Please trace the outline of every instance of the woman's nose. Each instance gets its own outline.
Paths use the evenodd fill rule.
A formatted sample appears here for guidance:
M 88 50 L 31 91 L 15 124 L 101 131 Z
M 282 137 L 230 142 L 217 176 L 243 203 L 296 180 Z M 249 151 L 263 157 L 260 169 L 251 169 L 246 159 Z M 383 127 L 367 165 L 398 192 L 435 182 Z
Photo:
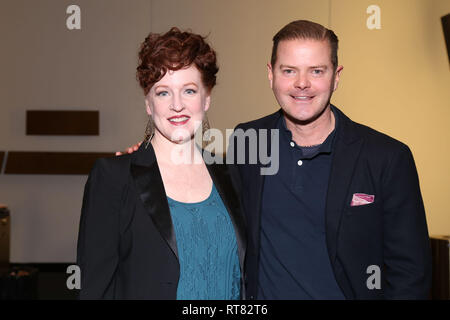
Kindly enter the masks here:
M 175 95 L 170 106 L 169 106 L 171 110 L 176 111 L 174 112 L 179 112 L 183 110 L 184 108 L 181 98 L 176 95 Z

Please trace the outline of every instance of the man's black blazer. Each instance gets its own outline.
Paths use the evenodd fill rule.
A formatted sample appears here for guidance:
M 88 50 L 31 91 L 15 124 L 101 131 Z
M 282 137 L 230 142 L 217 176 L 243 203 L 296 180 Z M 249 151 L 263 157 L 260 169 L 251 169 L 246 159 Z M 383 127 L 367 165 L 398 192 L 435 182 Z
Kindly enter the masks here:
M 346 298 L 351 299 L 424 299 L 428 297 L 431 281 L 431 262 L 429 240 L 423 203 L 419 186 L 418 176 L 412 154 L 406 145 L 372 129 L 352 121 L 332 105 L 339 118 L 334 144 L 332 166 L 329 181 L 326 205 L 326 240 L 329 257 L 336 279 Z M 264 178 L 260 173 L 261 163 L 254 165 L 248 163 L 248 144 L 246 148 L 246 164 L 237 164 L 233 175 L 234 179 L 240 179 L 242 201 L 246 219 L 248 241 L 246 267 L 247 299 L 256 299 L 258 283 L 258 270 L 260 239 L 260 220 Z M 273 114 L 257 120 L 238 125 L 235 129 L 275 129 L 283 111 L 279 111 Z M 381 271 L 381 289 L 368 289 L 367 280 L 374 272 L 369 266 L 378 266 Z M 363 193 L 376 196 L 374 202 L 368 205 L 350 206 L 354 193 Z
M 110 158 L 104 158 L 97 160 L 88 178 L 85 189 L 80 224 L 77 251 L 77 262 L 81 270 L 81 282 L 80 299 L 176 299 L 177 287 L 180 273 L 176 240 L 165 191 L 153 148 L 149 145 L 147 150 L 143 145 L 133 154 Z M 242 280 L 246 243 L 244 221 L 237 194 L 232 184 L 226 164 L 207 165 L 208 170 L 229 214 L 235 230 L 237 240 Z M 245 291 L 241 280 L 241 296 L 244 297 Z

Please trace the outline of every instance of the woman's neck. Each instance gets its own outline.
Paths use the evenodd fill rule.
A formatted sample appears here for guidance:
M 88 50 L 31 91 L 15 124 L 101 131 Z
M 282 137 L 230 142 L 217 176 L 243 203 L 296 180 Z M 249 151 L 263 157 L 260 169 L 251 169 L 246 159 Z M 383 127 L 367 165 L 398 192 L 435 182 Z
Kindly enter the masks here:
M 197 164 L 202 164 L 203 161 L 200 150 L 196 147 L 194 139 L 191 139 L 185 142 L 181 143 L 175 143 L 162 136 L 159 132 L 155 132 L 155 134 L 151 142 L 157 158 L 159 163 L 169 165 L 179 165 L 183 166 Z

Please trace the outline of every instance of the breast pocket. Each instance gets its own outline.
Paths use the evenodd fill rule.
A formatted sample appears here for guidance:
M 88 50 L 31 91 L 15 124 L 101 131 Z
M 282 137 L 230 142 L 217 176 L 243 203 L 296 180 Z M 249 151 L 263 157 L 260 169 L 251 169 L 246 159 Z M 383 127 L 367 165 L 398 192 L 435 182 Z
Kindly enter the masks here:
M 353 214 L 362 213 L 369 211 L 376 210 L 378 206 L 379 199 L 376 195 L 376 191 L 372 188 L 362 187 L 355 187 L 349 195 L 346 201 L 346 212 L 351 215 Z M 363 192 L 354 192 L 357 190 Z
M 347 205 L 346 210 L 346 214 L 351 216 L 352 215 L 361 215 L 370 214 L 370 212 L 377 212 L 379 209 L 378 204 L 377 202 L 373 202 L 373 203 L 361 205 L 351 206 L 352 205 Z

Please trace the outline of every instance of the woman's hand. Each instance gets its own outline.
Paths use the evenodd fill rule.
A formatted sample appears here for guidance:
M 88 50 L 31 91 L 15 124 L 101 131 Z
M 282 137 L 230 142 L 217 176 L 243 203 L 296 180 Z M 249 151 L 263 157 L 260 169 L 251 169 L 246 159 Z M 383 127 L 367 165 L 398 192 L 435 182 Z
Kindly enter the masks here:
M 119 151 L 114 154 L 117 156 L 119 156 L 127 153 L 129 154 L 133 153 L 133 152 L 138 150 L 138 149 L 142 143 L 142 141 L 138 143 L 133 146 L 126 149 L 125 151 L 121 152 Z

